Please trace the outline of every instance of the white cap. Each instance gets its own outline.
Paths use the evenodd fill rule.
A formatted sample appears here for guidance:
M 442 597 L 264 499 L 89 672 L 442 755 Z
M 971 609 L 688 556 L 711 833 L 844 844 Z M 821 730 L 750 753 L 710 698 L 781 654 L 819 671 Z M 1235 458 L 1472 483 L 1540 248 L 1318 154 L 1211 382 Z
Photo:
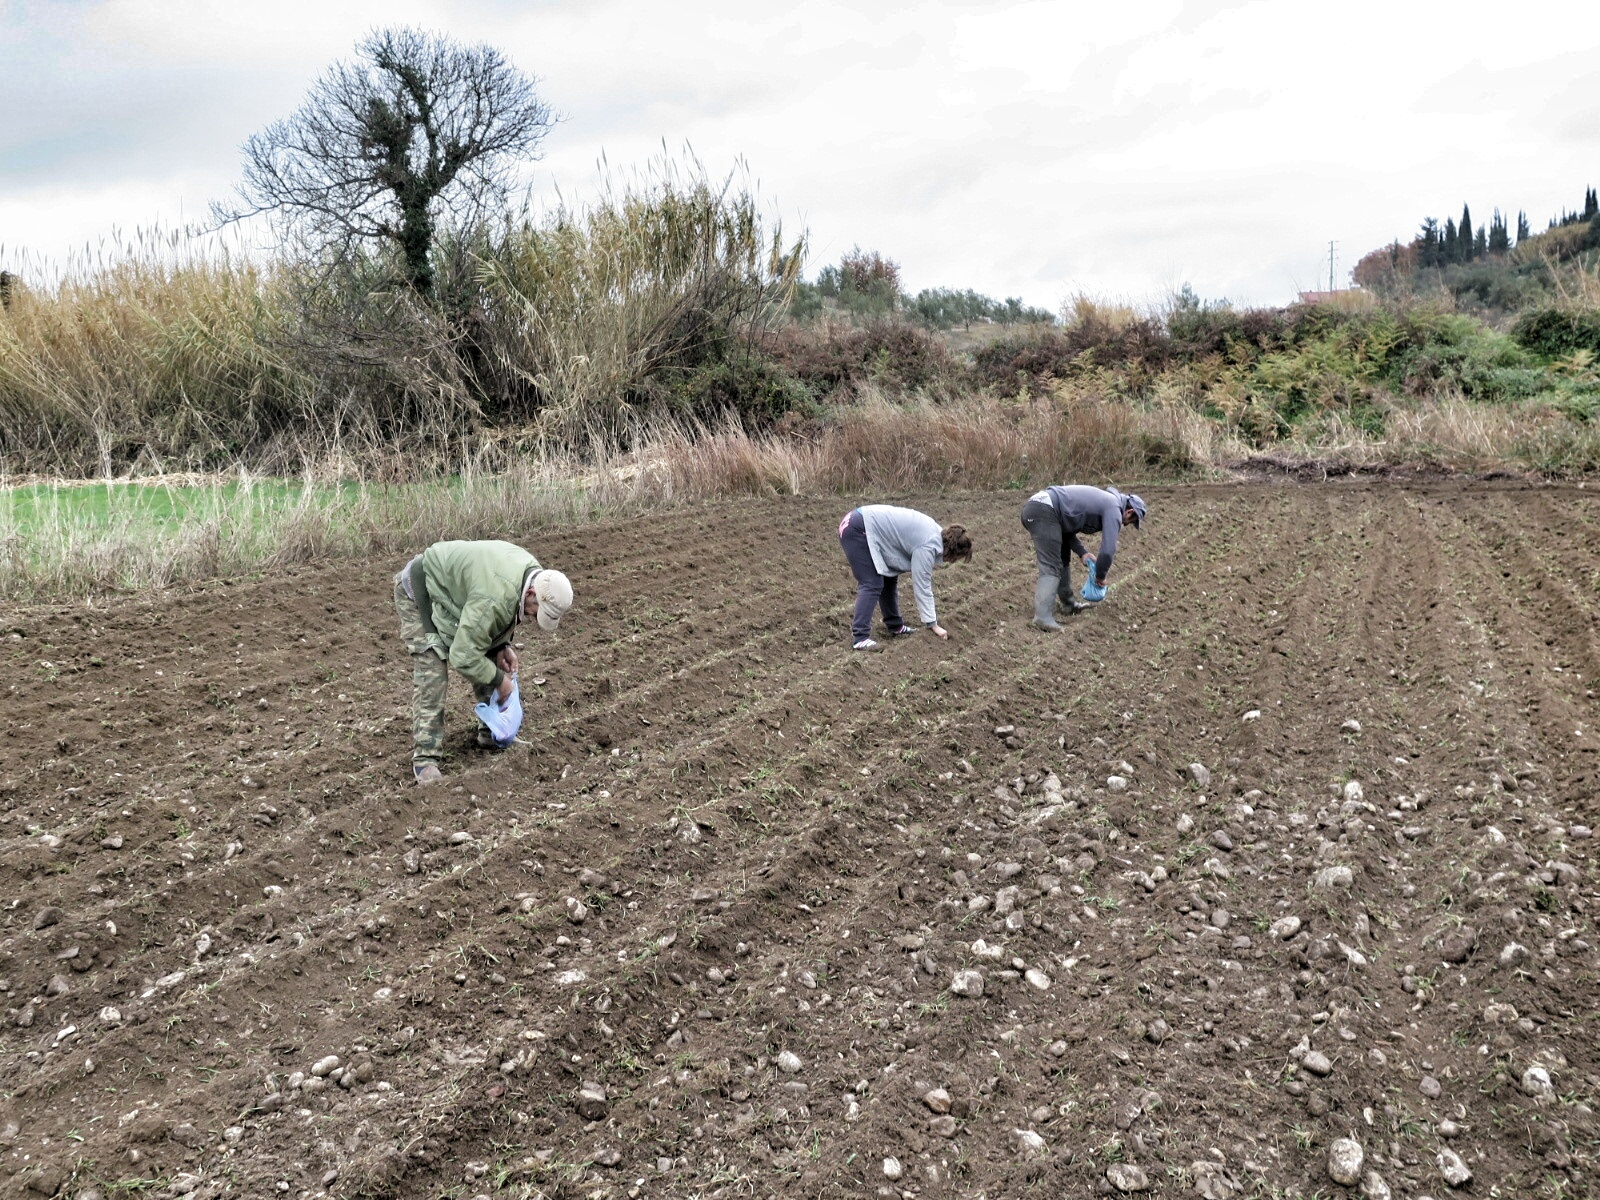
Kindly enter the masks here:
M 538 624 L 546 631 L 555 631 L 561 619 L 570 608 L 573 601 L 573 593 L 569 579 L 562 572 L 554 570 L 539 570 L 533 577 L 533 589 L 538 602 Z

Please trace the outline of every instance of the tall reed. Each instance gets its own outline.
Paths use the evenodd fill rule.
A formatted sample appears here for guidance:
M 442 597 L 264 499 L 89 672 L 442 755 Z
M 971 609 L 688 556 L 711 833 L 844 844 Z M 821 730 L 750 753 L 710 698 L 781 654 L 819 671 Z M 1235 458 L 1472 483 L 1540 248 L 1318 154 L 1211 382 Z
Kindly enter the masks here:
M 629 182 L 608 183 L 593 204 L 451 233 L 440 241 L 439 303 L 423 303 L 380 254 L 358 252 L 329 263 L 287 249 L 266 266 L 209 241 L 154 236 L 78 266 L 63 279 L 10 286 L 0 312 L 0 470 L 102 476 L 190 465 L 215 468 L 238 462 L 279 473 L 334 457 L 372 461 L 402 454 L 429 471 L 446 470 L 491 427 L 528 430 L 537 451 L 580 450 L 595 430 L 617 437 L 670 397 L 673 374 L 720 358 L 773 320 L 797 277 L 804 246 L 764 218 L 753 192 L 732 176 L 716 183 L 697 169 L 663 161 Z

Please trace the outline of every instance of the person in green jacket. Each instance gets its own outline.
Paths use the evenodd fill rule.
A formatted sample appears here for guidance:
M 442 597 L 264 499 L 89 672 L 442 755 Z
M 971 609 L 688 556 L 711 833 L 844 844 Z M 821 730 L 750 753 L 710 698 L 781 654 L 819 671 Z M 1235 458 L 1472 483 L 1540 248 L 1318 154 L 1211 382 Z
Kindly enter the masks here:
M 433 544 L 403 567 L 394 578 L 394 598 L 404 640 L 413 664 L 413 775 L 419 785 L 442 779 L 439 763 L 443 756 L 445 700 L 449 666 L 468 679 L 479 703 L 494 695 L 501 703 L 509 698 L 519 661 L 512 643 L 519 623 L 532 617 L 546 631 L 554 632 L 573 602 L 570 580 L 561 572 L 544 568 L 530 552 L 505 541 L 444 541 Z M 479 729 L 478 745 L 494 745 L 487 729 Z

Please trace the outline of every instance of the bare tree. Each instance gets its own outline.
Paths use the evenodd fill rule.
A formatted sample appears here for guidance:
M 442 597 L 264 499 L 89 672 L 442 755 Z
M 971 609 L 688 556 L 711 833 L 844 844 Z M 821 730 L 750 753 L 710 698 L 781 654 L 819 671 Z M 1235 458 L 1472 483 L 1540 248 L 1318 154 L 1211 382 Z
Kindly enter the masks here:
M 439 223 L 450 218 L 469 223 L 489 205 L 504 199 L 516 162 L 538 158 L 538 146 L 557 120 L 535 93 L 535 82 L 488 45 L 464 46 L 446 37 L 408 28 L 376 31 L 358 44 L 358 61 L 335 64 L 314 86 L 300 110 L 247 140 L 240 206 L 216 205 L 215 214 L 223 222 L 269 213 L 286 232 L 304 236 L 316 249 L 346 256 L 363 244 L 387 245 L 397 252 L 409 285 L 426 300 L 433 294 L 432 252 Z

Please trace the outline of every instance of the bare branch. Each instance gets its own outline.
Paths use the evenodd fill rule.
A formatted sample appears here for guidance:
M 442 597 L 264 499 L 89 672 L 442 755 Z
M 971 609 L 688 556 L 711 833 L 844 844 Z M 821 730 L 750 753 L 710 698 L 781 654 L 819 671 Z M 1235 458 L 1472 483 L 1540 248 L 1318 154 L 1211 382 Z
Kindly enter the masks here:
M 512 165 L 539 157 L 539 146 L 558 119 L 537 96 L 534 80 L 508 63 L 498 51 L 486 45 L 464 46 L 443 36 L 405 27 L 376 31 L 358 44 L 356 62 L 334 64 L 314 86 L 301 109 L 246 141 L 239 203 L 213 208 L 221 223 L 259 214 L 271 215 L 285 236 L 296 236 L 325 251 L 360 243 L 386 244 L 396 256 L 412 289 L 426 298 L 432 295 L 435 234 L 442 220 L 469 218 L 504 198 Z

